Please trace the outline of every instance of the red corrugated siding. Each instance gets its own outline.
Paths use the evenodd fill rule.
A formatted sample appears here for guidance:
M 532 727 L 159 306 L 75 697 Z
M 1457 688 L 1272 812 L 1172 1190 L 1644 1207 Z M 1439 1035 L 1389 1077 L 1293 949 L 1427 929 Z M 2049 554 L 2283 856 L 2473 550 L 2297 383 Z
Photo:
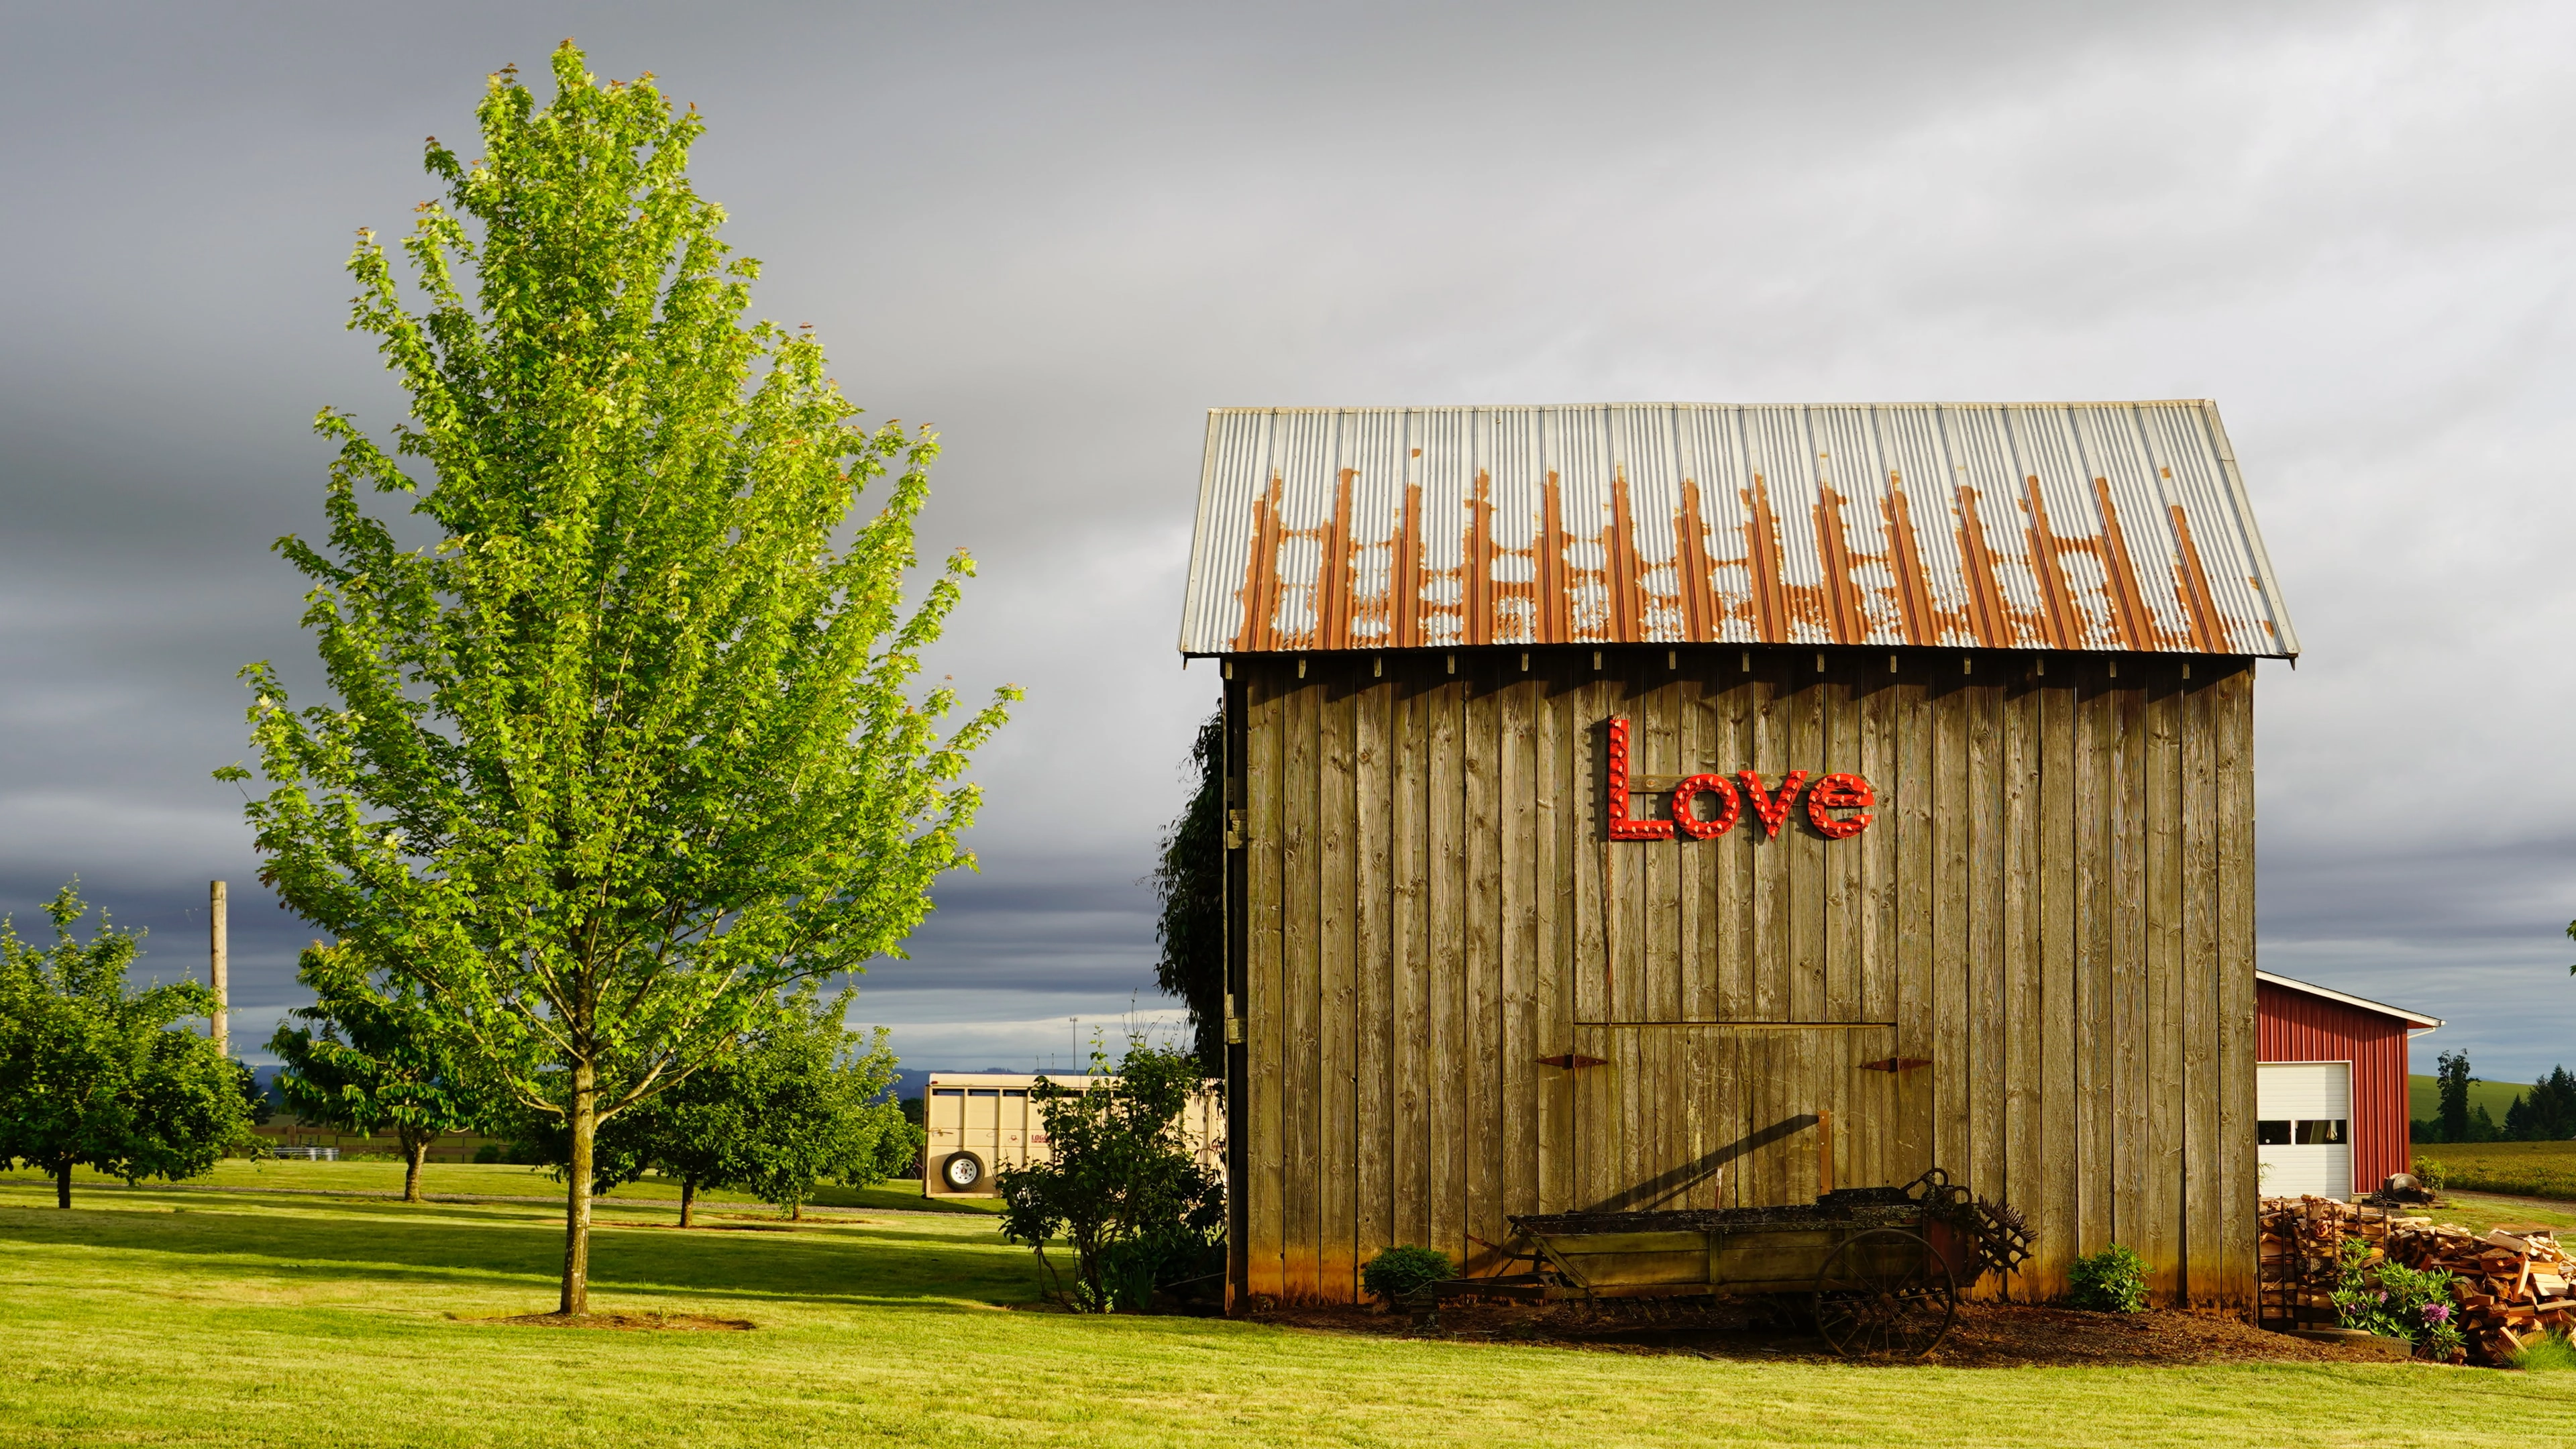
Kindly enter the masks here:
M 2408 1109 L 2408 1023 L 2402 1019 L 2349 1006 L 2262 982 L 2257 987 L 2257 1062 L 2351 1061 L 2355 1191 L 2371 1191 L 2390 1173 L 2407 1170 L 2410 1161 Z

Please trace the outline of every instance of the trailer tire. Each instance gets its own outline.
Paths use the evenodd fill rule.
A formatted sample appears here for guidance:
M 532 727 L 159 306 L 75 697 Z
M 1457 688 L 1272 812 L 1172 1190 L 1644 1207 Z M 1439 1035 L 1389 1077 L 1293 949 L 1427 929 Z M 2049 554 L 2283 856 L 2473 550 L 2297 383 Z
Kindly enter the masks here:
M 941 1179 L 949 1191 L 968 1192 L 981 1185 L 986 1175 L 986 1168 L 982 1158 L 970 1151 L 959 1151 L 946 1156 L 940 1167 Z

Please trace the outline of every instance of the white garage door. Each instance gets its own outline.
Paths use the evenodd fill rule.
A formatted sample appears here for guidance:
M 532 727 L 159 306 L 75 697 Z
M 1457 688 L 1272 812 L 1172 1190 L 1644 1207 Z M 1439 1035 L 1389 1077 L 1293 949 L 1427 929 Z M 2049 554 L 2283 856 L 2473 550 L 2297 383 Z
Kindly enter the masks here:
M 2345 1199 L 2354 1193 L 2350 1136 L 2351 1092 L 2349 1063 L 2258 1063 L 2258 1155 L 2261 1166 L 2261 1193 L 2266 1196 L 2312 1195 Z

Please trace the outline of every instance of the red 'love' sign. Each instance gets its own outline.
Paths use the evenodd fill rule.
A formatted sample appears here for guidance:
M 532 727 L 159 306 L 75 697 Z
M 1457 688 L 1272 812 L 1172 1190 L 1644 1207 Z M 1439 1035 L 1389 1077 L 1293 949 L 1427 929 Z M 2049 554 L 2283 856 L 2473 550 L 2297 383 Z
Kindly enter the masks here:
M 1747 803 L 1770 837 L 1775 838 L 1809 776 L 1805 770 L 1788 772 L 1775 791 L 1766 787 L 1757 771 L 1740 771 L 1733 781 L 1716 774 L 1696 774 L 1680 782 L 1671 793 L 1671 819 L 1635 819 L 1630 816 L 1628 719 L 1609 720 L 1608 755 L 1610 838 L 1616 840 L 1674 839 L 1677 831 L 1693 839 L 1712 839 L 1736 826 Z M 1806 790 L 1805 807 L 1809 822 L 1828 839 L 1845 839 L 1867 828 L 1875 818 L 1867 813 L 1839 816 L 1831 812 L 1866 809 L 1877 803 L 1870 785 L 1858 775 L 1828 773 Z M 1704 795 L 1714 798 L 1716 813 L 1705 820 L 1696 815 L 1695 802 Z

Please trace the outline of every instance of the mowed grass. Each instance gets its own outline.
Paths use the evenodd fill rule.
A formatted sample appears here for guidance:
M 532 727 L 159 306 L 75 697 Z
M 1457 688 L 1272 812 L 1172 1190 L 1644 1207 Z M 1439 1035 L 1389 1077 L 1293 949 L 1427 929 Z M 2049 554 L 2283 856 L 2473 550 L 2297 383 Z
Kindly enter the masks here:
M 2576 1201 L 2576 1141 L 2472 1143 L 2468 1144 L 2416 1144 L 2411 1148 L 2415 1162 L 2431 1159 L 2443 1164 L 2447 1186 L 2452 1189 Z
M 2576 1239 L 2576 1203 L 2545 1203 L 2522 1197 L 2446 1191 L 2438 1208 L 2407 1210 L 2431 1217 L 2438 1223 L 2452 1223 L 2480 1232 L 2497 1227 L 2546 1227 L 2571 1241 Z
M 596 1308 L 751 1319 L 756 1332 L 620 1333 L 521 1327 L 487 1320 L 551 1308 L 561 1226 L 545 1207 L 93 1187 L 71 1213 L 54 1210 L 46 1183 L 0 1179 L 0 1443 L 29 1444 L 792 1446 L 828 1445 L 1670 1445 L 1675 1444 L 2500 1446 L 2576 1443 L 2576 1406 L 2550 1376 L 2389 1365 L 1981 1371 L 1719 1361 L 1352 1336 L 1183 1318 L 1079 1317 L 1032 1309 L 1039 1285 L 1031 1260 L 975 1215 L 848 1211 L 792 1231 L 772 1219 L 682 1235 L 666 1202 L 604 1204 L 594 1254 Z M 297 1184 L 368 1181 L 349 1164 L 295 1178 Z

